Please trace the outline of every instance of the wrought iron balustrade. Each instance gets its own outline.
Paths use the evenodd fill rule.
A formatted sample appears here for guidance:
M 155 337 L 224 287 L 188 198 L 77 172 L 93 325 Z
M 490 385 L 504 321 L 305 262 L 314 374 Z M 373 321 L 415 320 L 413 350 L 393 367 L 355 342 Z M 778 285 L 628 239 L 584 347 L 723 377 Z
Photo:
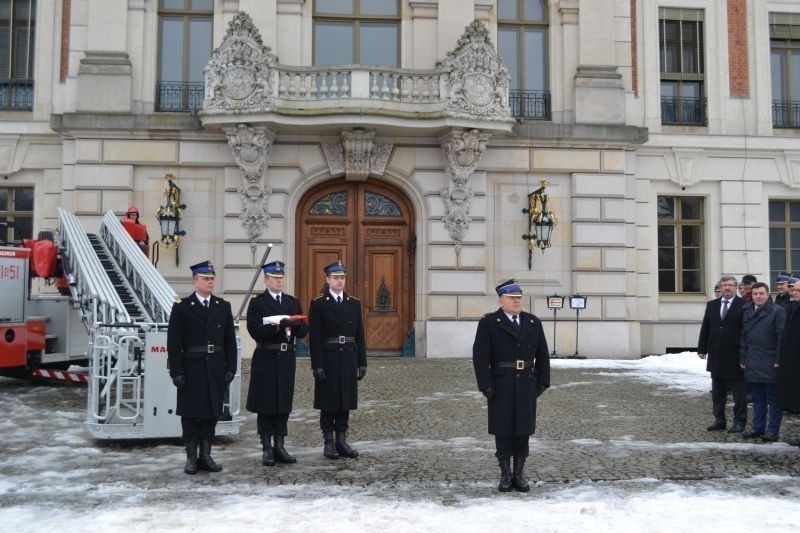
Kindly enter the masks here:
M 706 98 L 702 97 L 673 97 L 661 96 L 661 116 L 662 124 L 687 125 L 707 125 L 706 108 Z
M 800 101 L 792 101 L 772 100 L 772 115 L 773 127 L 778 128 L 800 128 Z
M 204 86 L 203 82 L 175 82 L 157 81 L 155 111 L 178 112 L 197 111 L 202 109 L 204 96 Z
M 0 82 L 0 109 L 7 110 L 32 110 L 33 106 L 34 84 L 33 80 L 9 80 Z
M 509 105 L 512 117 L 536 120 L 551 120 L 551 101 L 550 92 L 546 90 L 509 90 Z

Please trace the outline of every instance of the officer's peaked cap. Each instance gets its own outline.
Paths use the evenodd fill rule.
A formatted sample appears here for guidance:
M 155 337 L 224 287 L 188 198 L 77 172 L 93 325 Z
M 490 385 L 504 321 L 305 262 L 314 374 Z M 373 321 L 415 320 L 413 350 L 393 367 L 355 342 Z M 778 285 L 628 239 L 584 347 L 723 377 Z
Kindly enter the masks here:
M 278 277 L 283 277 L 285 274 L 285 263 L 278 261 L 274 261 L 263 265 L 262 269 L 265 275 L 269 276 Z
M 495 287 L 498 296 L 508 295 L 511 296 L 522 296 L 523 292 L 521 287 L 517 283 L 515 279 L 510 279 L 500 283 L 500 284 Z
M 211 277 L 215 277 L 215 271 L 213 266 L 209 260 L 196 264 L 190 267 L 193 276 Z
M 323 268 L 324 272 L 329 276 L 334 275 L 346 275 L 346 268 L 344 264 L 339 260 L 337 261 L 328 265 Z

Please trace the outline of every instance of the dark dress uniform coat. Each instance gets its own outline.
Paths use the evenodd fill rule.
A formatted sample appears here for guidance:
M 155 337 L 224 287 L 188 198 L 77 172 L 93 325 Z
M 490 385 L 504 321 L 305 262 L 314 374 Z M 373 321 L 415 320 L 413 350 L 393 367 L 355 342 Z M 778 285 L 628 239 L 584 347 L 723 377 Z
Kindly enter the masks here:
M 323 368 L 327 379 L 323 384 L 315 380 L 314 408 L 326 411 L 343 411 L 357 409 L 357 368 L 367 366 L 364 332 L 360 302 L 355 298 L 344 293 L 342 303 L 337 303 L 327 290 L 311 302 L 309 312 L 309 347 L 312 369 Z M 341 336 L 355 338 L 355 342 L 350 342 L 343 344 L 330 344 L 327 340 Z
M 182 374 L 185 378 L 185 385 L 177 390 L 177 414 L 184 417 L 210 419 L 218 419 L 222 414 L 224 395 L 226 391 L 225 372 L 236 373 L 238 363 L 236 337 L 230 303 L 214 295 L 209 297 L 209 309 L 204 309 L 194 292 L 192 295 L 174 303 L 170 316 L 167 340 L 169 369 L 171 378 Z M 214 353 L 190 352 L 185 349 L 192 347 L 204 347 L 210 344 L 221 347 L 223 351 L 218 351 Z
M 698 341 L 698 352 L 707 354 L 706 370 L 710 373 L 712 378 L 726 380 L 744 380 L 744 375 L 740 365 L 740 345 L 743 319 L 742 314 L 745 301 L 736 295 L 731 301 L 724 320 L 721 317 L 722 298 L 711 300 L 707 303 Z
M 791 412 L 800 413 L 800 303 L 792 302 L 787 314 L 786 324 L 783 331 L 783 341 L 779 361 L 779 370 L 778 403 L 781 408 Z
M 494 397 L 488 401 L 488 432 L 493 435 L 508 436 L 532 435 L 535 431 L 537 394 L 540 387 L 545 388 L 550 387 L 550 363 L 547 344 L 540 320 L 530 313 L 521 312 L 519 316 L 520 324 L 518 335 L 502 308 L 488 314 L 479 321 L 473 348 L 473 362 L 479 390 L 493 389 Z M 519 370 L 497 366 L 499 362 L 514 362 L 518 360 L 532 362 L 534 366 Z
M 290 339 L 286 338 L 286 327 L 263 324 L 263 317 L 278 315 L 302 315 L 300 301 L 283 291 L 280 304 L 266 291 L 252 298 L 247 311 L 247 329 L 252 338 L 258 343 L 277 345 L 287 342 L 289 350 L 283 352 L 277 349 L 258 347 L 254 351 L 251 366 L 251 375 L 246 406 L 248 411 L 261 414 L 271 414 L 292 413 L 296 367 L 295 352 L 292 347 L 296 338 L 304 338 L 308 331 L 308 325 L 292 326 Z

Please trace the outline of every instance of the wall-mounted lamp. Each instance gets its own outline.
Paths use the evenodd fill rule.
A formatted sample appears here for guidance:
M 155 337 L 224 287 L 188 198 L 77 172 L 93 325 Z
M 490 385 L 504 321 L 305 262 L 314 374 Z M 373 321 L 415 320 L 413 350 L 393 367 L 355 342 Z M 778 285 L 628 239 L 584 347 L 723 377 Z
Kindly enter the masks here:
M 180 202 L 181 188 L 174 184 L 174 176 L 170 170 L 164 175 L 167 182 L 164 192 L 165 205 L 160 206 L 156 216 L 160 226 L 161 236 L 161 240 L 168 248 L 171 244 L 175 244 L 175 249 L 176 267 L 179 263 L 178 246 L 180 237 L 185 235 L 186 232 L 180 228 L 180 222 L 182 218 L 182 211 L 188 207 Z
M 557 218 L 553 212 L 548 209 L 548 196 L 545 192 L 548 182 L 543 179 L 540 182 L 541 187 L 528 195 L 528 208 L 522 209 L 522 212 L 528 214 L 529 224 L 529 233 L 522 236 L 522 238 L 528 241 L 528 263 L 529 271 L 532 267 L 532 253 L 535 248 L 541 249 L 543 253 L 546 248 L 550 247 L 552 233 L 554 228 L 558 223 Z

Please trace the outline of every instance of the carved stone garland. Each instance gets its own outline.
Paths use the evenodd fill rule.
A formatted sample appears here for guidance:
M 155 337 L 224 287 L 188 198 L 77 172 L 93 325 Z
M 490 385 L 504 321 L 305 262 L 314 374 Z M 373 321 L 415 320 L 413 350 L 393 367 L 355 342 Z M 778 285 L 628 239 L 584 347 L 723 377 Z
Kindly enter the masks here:
M 454 132 L 442 142 L 442 148 L 449 165 L 450 179 L 449 188 L 441 192 L 445 205 L 446 214 L 443 220 L 451 237 L 455 243 L 455 251 L 459 256 L 462 246 L 462 242 L 471 220 L 469 216 L 469 209 L 474 193 L 468 185 L 468 180 L 479 162 L 491 135 L 474 129 L 473 130 Z
M 256 241 L 267 226 L 269 217 L 268 208 L 268 201 L 271 194 L 271 188 L 265 183 L 265 175 L 273 137 L 272 133 L 264 127 L 251 127 L 243 123 L 234 128 L 225 129 L 236 163 L 243 170 L 243 180 L 238 190 L 242 204 L 242 212 L 239 217 L 250 241 L 251 248 L 255 254 Z
M 447 103 L 446 109 L 449 115 L 465 118 L 478 117 L 512 121 L 508 99 L 509 81 L 510 77 L 507 70 L 491 42 L 488 29 L 482 22 L 476 20 L 467 26 L 457 45 L 456 49 L 448 53 L 440 65 L 448 71 L 443 98 Z
M 205 94 L 203 113 L 208 114 L 235 111 L 264 111 L 270 108 L 272 98 L 271 69 L 278 60 L 269 47 L 263 44 L 260 34 L 247 13 L 240 11 L 231 21 L 222 44 L 214 50 L 207 66 L 204 70 L 205 80 Z

